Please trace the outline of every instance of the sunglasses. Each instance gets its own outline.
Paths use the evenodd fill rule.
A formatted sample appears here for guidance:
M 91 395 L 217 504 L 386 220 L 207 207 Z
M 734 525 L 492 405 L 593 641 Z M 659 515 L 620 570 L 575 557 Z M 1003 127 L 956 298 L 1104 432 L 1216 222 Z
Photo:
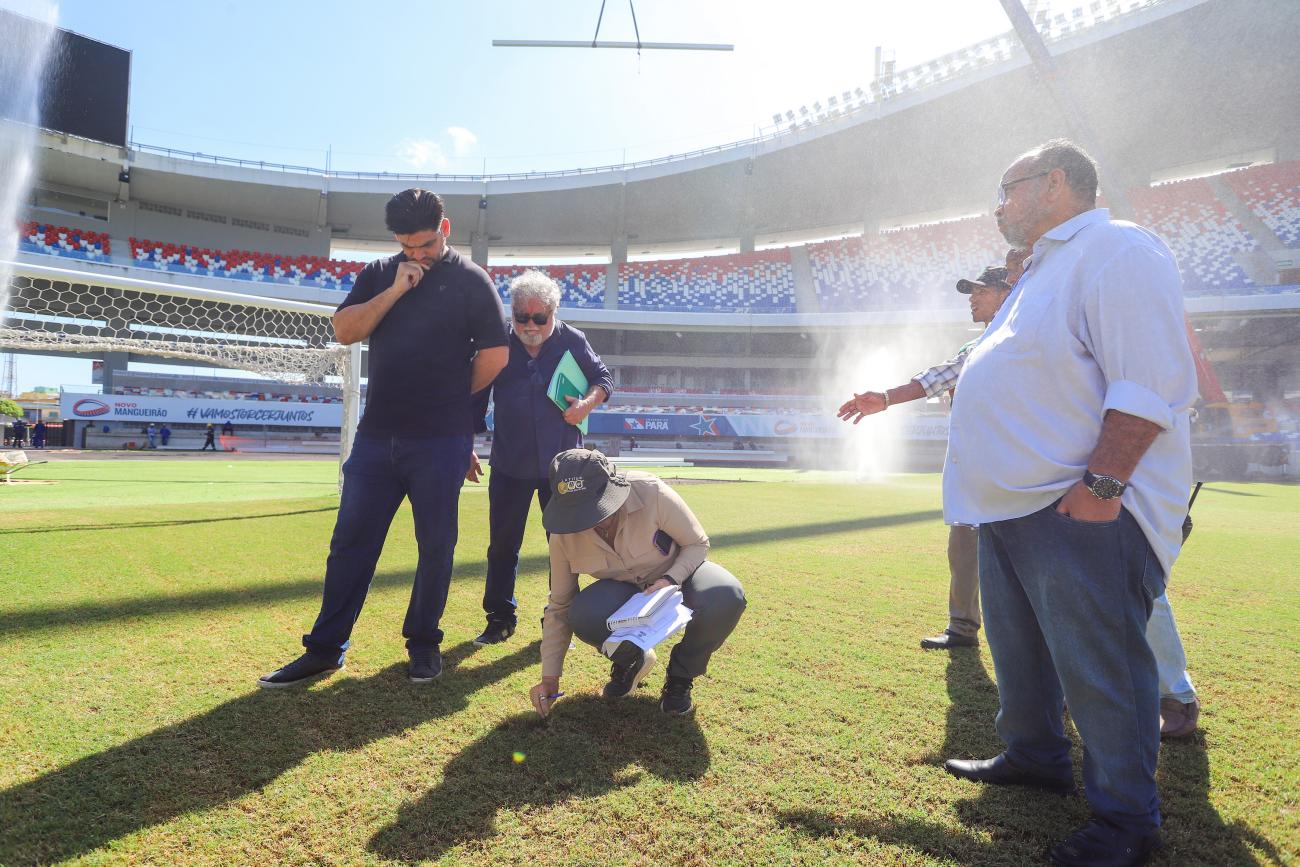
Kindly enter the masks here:
M 527 324 L 530 320 L 534 325 L 543 326 L 550 320 L 550 313 L 544 313 L 526 314 L 514 313 L 513 317 L 516 323 L 522 325 Z

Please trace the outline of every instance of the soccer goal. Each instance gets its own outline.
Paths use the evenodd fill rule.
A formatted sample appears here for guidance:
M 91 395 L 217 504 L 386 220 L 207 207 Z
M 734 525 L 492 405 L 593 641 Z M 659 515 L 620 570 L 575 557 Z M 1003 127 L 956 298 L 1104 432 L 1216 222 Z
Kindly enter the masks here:
M 115 352 L 180 359 L 221 368 L 243 370 L 288 383 L 323 384 L 341 380 L 343 393 L 343 424 L 340 434 L 340 467 L 350 451 L 360 412 L 361 344 L 345 347 L 336 343 L 332 323 L 333 306 L 222 291 L 17 262 L 0 264 L 13 269 L 0 311 L 0 348 L 52 353 Z

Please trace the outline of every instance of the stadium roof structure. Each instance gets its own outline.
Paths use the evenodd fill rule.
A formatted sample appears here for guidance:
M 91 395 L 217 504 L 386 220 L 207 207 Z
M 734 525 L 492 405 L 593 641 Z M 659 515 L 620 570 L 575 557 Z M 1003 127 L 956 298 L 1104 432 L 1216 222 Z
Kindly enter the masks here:
M 597 249 L 639 249 L 663 244 L 702 250 L 724 239 L 760 244 L 817 237 L 827 227 L 878 226 L 905 214 L 966 214 L 990 211 L 995 180 L 1014 155 L 1063 131 L 1064 123 L 1023 52 L 1009 50 L 963 72 L 868 102 L 859 109 L 754 140 L 623 166 L 516 175 L 425 175 L 342 173 L 181 153 L 139 145 L 124 149 L 46 133 L 42 138 L 39 184 L 74 195 L 192 207 L 235 218 L 325 230 L 339 243 L 388 242 L 381 218 L 387 196 L 416 184 L 435 189 L 446 197 L 456 245 L 501 251 L 525 249 L 559 257 Z M 1084 110 L 1125 186 L 1143 186 L 1161 168 L 1270 148 L 1278 161 L 1300 159 L 1300 65 L 1292 61 L 1300 22 L 1290 5 L 1263 0 L 1164 0 L 1130 5 L 1133 11 L 1086 28 L 1068 29 L 1049 45 L 1062 74 L 1074 83 Z

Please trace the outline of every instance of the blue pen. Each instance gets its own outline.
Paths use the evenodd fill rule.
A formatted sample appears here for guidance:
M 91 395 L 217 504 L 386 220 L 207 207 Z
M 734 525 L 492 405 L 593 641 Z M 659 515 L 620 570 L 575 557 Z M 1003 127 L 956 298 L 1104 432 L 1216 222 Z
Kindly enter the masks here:
M 560 697 L 562 697 L 566 694 L 563 692 L 558 692 L 557 694 L 545 696 L 545 698 L 549 703 Z

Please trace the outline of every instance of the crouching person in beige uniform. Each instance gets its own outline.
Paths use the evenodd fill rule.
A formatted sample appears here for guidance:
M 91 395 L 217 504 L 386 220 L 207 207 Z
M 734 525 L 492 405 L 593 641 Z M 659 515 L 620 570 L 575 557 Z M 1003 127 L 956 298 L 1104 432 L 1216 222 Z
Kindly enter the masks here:
M 667 714 L 681 715 L 692 711 L 692 679 L 705 673 L 710 658 L 734 629 L 747 605 L 740 582 L 720 565 L 705 560 L 710 542 L 701 525 L 680 496 L 656 476 L 642 472 L 619 473 L 602 452 L 574 449 L 559 453 L 548 468 L 552 495 L 543 512 L 543 525 L 550 534 L 550 597 L 542 620 L 542 679 L 529 693 L 535 709 L 545 718 L 558 695 L 563 662 L 572 635 L 600 650 L 610 635 L 606 619 L 638 592 L 650 593 L 665 586 L 681 585 L 685 605 L 694 612 L 682 639 L 672 651 L 659 707 Z M 610 681 L 603 689 L 603 697 L 616 700 L 632 692 L 657 661 L 653 650 L 643 651 L 630 641 L 606 649 L 612 662 Z M 580 590 L 577 575 L 585 573 L 598 579 Z

